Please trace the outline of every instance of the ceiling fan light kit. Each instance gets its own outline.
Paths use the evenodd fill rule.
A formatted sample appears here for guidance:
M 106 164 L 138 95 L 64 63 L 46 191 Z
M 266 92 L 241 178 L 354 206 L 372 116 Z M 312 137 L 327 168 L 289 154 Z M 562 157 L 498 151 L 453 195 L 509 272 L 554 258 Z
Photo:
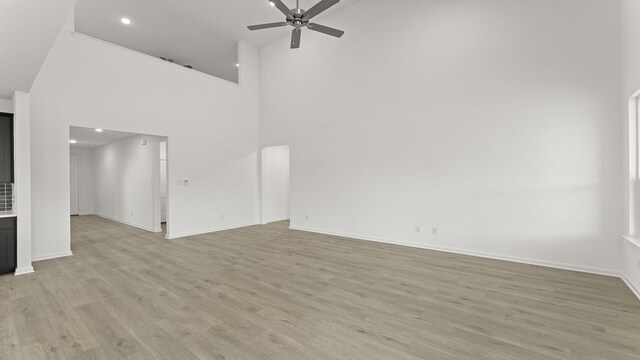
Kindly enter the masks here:
M 305 27 L 311 30 L 339 38 L 344 35 L 344 31 L 318 24 L 309 22 L 311 19 L 333 6 L 337 4 L 340 0 L 322 0 L 315 5 L 310 9 L 305 11 L 299 7 L 299 0 L 296 0 L 296 8 L 290 9 L 280 0 L 269 0 L 270 5 L 279 9 L 286 17 L 286 21 L 282 22 L 271 23 L 248 26 L 248 29 L 252 31 L 288 26 L 294 27 L 291 39 L 291 48 L 296 49 L 300 47 L 300 43 L 302 28 Z

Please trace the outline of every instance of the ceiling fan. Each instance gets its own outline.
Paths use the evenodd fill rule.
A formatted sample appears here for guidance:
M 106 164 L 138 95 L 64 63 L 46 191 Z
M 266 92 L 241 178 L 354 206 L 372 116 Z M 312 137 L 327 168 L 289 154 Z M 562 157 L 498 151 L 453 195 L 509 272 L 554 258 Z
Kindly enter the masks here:
M 307 11 L 300 9 L 299 0 L 296 0 L 296 8 L 290 9 L 280 0 L 269 0 L 271 6 L 277 7 L 286 17 L 286 22 L 280 22 L 257 25 L 248 26 L 249 31 L 259 30 L 286 26 L 289 25 L 293 27 L 291 42 L 291 48 L 296 49 L 300 47 L 300 43 L 302 28 L 306 27 L 311 30 L 340 38 L 344 33 L 344 31 L 314 23 L 310 23 L 311 19 L 338 3 L 341 0 L 322 0 Z

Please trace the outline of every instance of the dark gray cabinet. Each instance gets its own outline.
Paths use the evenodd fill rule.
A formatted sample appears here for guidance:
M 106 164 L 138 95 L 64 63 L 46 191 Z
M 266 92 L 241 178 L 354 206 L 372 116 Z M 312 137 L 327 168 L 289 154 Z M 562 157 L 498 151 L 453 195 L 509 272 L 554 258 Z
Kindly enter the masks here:
M 0 218 L 0 274 L 14 272 L 16 267 L 16 218 L 12 217 L 13 218 Z
M 4 113 L 0 113 L 0 183 L 14 183 L 13 158 L 13 115 Z

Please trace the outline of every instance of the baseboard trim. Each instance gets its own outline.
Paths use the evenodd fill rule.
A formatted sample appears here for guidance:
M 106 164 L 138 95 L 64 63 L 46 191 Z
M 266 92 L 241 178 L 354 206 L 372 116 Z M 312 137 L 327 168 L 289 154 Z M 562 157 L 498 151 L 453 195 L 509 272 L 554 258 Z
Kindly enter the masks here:
M 623 273 L 619 276 L 630 289 L 635 296 L 640 300 L 640 289 L 637 288 L 629 278 L 628 279 L 624 273 Z
M 311 228 L 296 226 L 290 226 L 290 229 L 295 230 L 322 234 L 341 237 L 358 240 L 362 240 L 409 247 L 438 251 L 457 254 L 507 261 L 531 265 L 543 266 L 553 268 L 594 274 L 615 277 L 621 277 L 620 271 L 562 263 L 510 256 L 506 255 L 473 251 L 461 249 L 424 244 L 406 243 L 388 239 L 368 237 L 359 235 L 333 232 L 329 232 Z
M 157 233 L 155 232 L 159 232 L 162 230 L 158 231 L 157 229 L 148 227 L 130 222 L 124 220 L 113 218 L 109 216 L 97 214 L 95 214 L 96 216 L 104 218 L 113 221 L 126 225 L 138 228 L 147 231 Z
M 52 259 L 64 257 L 71 256 L 73 255 L 71 251 L 65 251 L 63 252 L 59 252 L 53 253 L 34 256 L 33 255 L 32 260 L 33 262 Z
M 204 230 L 174 234 L 167 234 L 167 239 L 172 240 L 178 239 L 191 236 L 195 236 L 210 233 L 241 228 L 251 226 L 259 225 L 260 223 L 256 221 L 254 222 L 239 224 L 228 226 L 212 228 Z
M 28 274 L 34 272 L 34 270 L 32 266 L 30 266 L 21 268 L 15 270 L 14 275 L 16 276 Z

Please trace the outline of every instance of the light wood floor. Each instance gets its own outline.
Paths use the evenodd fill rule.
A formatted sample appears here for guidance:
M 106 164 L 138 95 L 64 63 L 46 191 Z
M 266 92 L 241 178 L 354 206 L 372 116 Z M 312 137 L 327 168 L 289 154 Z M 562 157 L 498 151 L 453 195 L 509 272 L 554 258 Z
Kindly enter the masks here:
M 619 279 L 315 234 L 288 230 L 286 222 L 252 227 L 170 241 L 164 240 L 162 234 L 152 234 L 96 217 L 72 217 L 72 257 L 35 263 L 36 273 L 23 276 L 0 276 L 0 359 L 358 359 L 362 360 L 383 359 L 640 359 L 640 303 Z

